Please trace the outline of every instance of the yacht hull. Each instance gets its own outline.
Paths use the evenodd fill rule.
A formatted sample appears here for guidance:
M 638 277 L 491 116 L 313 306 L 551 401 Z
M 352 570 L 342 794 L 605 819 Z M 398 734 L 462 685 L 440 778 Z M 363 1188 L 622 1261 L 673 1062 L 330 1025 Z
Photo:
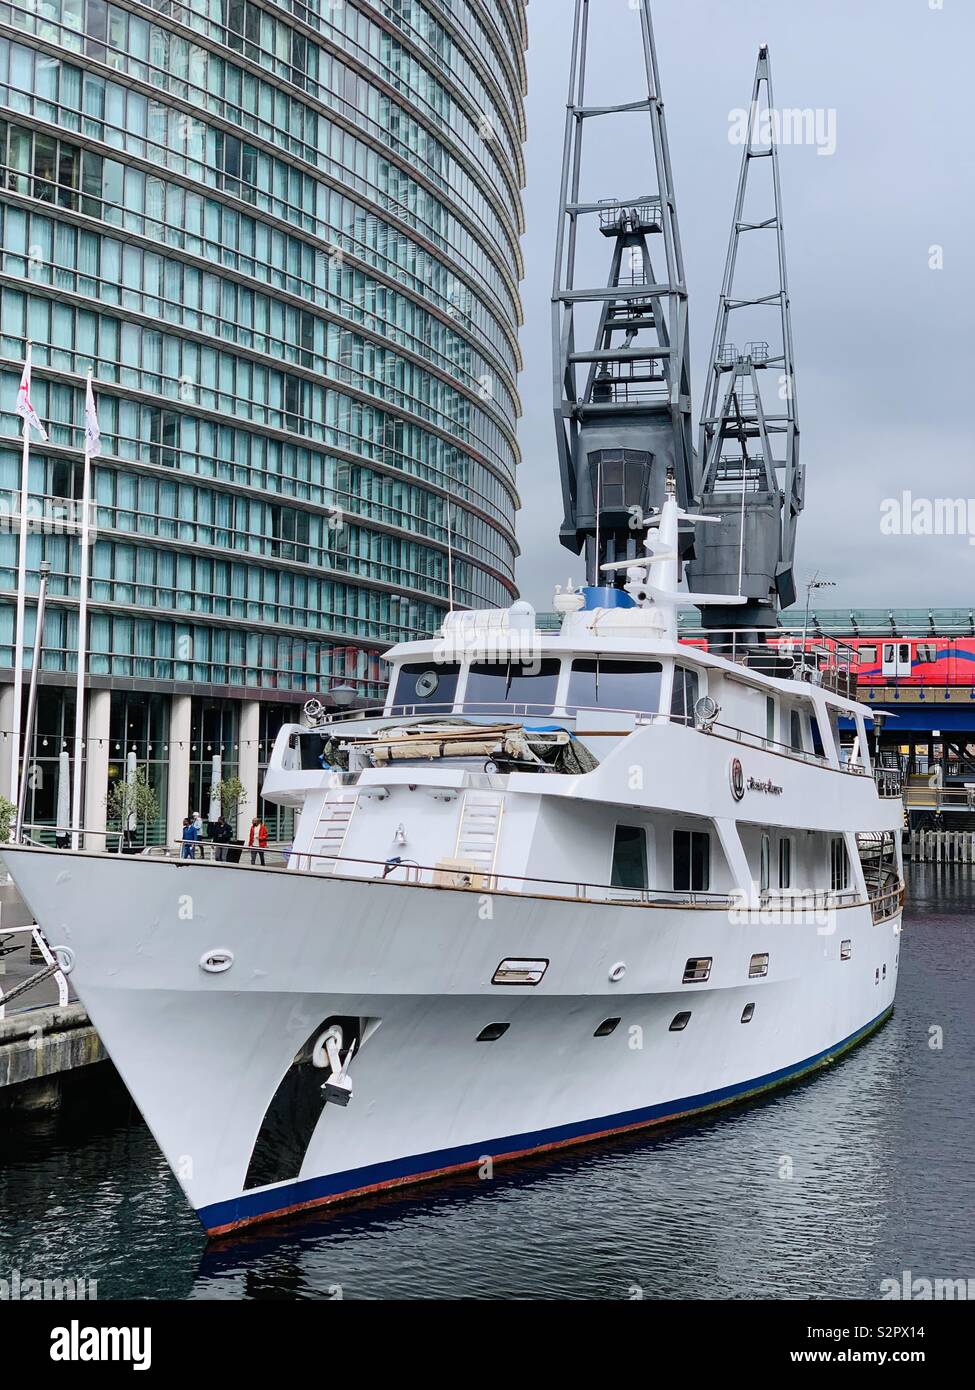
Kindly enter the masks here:
M 769 912 L 728 913 L 727 908 L 586 902 L 173 860 L 11 848 L 4 851 L 10 871 L 52 945 L 70 948 L 73 985 L 204 1228 L 213 1235 L 288 1213 L 470 1168 L 488 1178 L 495 1163 L 727 1105 L 823 1067 L 878 1026 L 893 1008 L 900 944 L 900 916 L 876 924 L 867 905 L 840 910 L 821 920 L 782 921 Z M 306 1061 L 309 1043 L 333 1020 L 354 1020 L 357 1048 L 348 1068 L 354 1093 L 348 1106 L 321 1102 L 321 1083 L 329 1074 Z M 535 986 L 491 983 L 502 960 L 549 962 Z M 707 980 L 683 984 L 688 961 L 712 959 Z M 750 978 L 753 958 L 768 953 L 767 975 Z M 509 1025 L 495 1041 L 477 1041 L 491 1024 Z M 593 1034 L 613 1017 L 621 1020 L 607 1036 Z M 671 1027 L 682 1012 L 692 1016 L 678 1032 Z

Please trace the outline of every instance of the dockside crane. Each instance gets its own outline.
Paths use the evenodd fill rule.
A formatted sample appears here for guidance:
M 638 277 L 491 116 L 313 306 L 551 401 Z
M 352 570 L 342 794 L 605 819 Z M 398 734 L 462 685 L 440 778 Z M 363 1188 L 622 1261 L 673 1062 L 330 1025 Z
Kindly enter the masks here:
M 796 598 L 794 567 L 797 522 L 804 503 L 804 476 L 799 461 L 800 437 L 778 156 L 778 142 L 768 47 L 759 50 L 729 246 L 719 303 L 701 423 L 694 492 L 703 515 L 722 518 L 719 524 L 701 528 L 687 575 L 691 590 L 746 595 L 748 602 L 736 610 L 701 606 L 704 627 L 775 628 L 780 607 L 789 607 Z M 736 295 L 744 238 L 764 237 L 768 240 L 765 259 L 773 267 L 768 285 L 758 294 Z M 736 344 L 733 330 L 749 312 L 767 311 L 773 318 L 772 345 L 764 336 Z M 758 216 L 749 212 L 757 192 L 767 200 Z
M 668 475 L 673 475 L 679 504 L 685 510 L 693 501 L 694 469 L 686 283 L 649 0 L 630 7 L 638 18 L 647 93 L 620 105 L 586 105 L 591 0 L 576 0 L 566 121 L 553 300 L 554 403 L 564 508 L 561 542 L 576 553 L 585 553 L 588 584 L 602 585 L 601 566 L 642 556 L 645 520 L 664 500 Z M 595 202 L 582 201 L 586 128 L 595 120 L 625 115 L 644 120 L 647 139 L 644 155 L 634 140 L 631 167 L 647 179 L 646 192 Z M 576 285 L 580 234 L 595 224 L 611 246 L 610 270 L 606 284 L 587 289 Z M 577 319 L 586 312 L 598 321 L 593 347 L 578 347 Z M 681 538 L 685 554 L 692 537 Z

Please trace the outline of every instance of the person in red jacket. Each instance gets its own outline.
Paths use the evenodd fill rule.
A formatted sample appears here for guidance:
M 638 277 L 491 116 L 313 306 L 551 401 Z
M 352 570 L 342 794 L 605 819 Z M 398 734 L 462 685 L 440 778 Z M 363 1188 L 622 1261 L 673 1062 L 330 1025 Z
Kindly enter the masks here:
M 251 864 L 255 865 L 259 854 L 261 864 L 265 866 L 265 856 L 264 852 L 267 846 L 268 838 L 268 830 L 259 817 L 254 817 L 251 824 L 247 844 L 251 851 Z

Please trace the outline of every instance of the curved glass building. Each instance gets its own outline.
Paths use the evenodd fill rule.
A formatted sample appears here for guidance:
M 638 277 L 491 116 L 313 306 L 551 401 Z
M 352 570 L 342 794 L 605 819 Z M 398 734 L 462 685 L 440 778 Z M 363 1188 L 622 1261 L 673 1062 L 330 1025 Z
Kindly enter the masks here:
M 27 342 L 33 343 L 33 402 L 50 440 L 31 444 L 25 662 L 30 663 L 39 562 L 52 563 L 27 824 L 53 827 L 74 721 L 80 547 L 71 502 L 81 496 L 85 373 L 93 369 L 103 447 L 92 469 L 97 528 L 91 551 L 85 825 L 94 835 L 106 829 L 105 791 L 134 762 L 145 765 L 160 806 L 145 835 L 158 841 L 207 804 L 212 777 L 241 777 L 247 816 L 257 812 L 260 769 L 276 730 L 310 695 L 350 686 L 363 697 L 380 693 L 382 649 L 432 630 L 452 597 L 457 606 L 509 604 L 514 594 L 516 484 L 526 22 L 526 0 L 126 0 L 3 0 L 0 4 L 0 509 L 0 666 L 1 788 L 9 784 L 19 534 L 20 422 L 13 412 Z

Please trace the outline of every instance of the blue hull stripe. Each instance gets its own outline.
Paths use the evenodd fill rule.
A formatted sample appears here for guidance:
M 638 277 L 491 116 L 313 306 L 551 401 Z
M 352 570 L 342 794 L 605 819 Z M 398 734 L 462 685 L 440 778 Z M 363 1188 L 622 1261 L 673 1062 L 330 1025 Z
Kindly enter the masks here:
M 416 1154 L 334 1174 L 300 1180 L 248 1193 L 198 1209 L 198 1215 L 206 1230 L 213 1232 L 370 1189 L 406 1182 L 413 1178 L 474 1164 L 489 1154 L 497 1157 L 560 1144 L 567 1144 L 614 1130 L 632 1128 L 715 1107 L 798 1077 L 858 1042 L 879 1025 L 892 1012 L 892 1004 L 862 1028 L 822 1052 L 786 1068 L 716 1090 L 639 1109 L 447 1149 Z

